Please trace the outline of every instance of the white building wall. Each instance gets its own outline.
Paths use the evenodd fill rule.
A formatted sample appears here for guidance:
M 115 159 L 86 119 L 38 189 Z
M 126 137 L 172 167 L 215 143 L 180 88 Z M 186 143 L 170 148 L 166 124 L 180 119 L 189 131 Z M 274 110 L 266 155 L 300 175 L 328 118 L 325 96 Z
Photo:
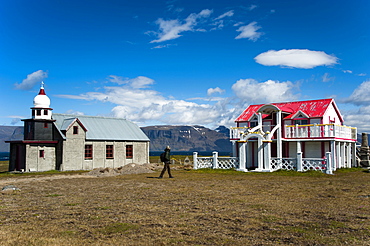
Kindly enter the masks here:
M 63 171 L 70 170 L 86 170 L 86 167 L 84 167 L 84 156 L 85 136 L 86 134 L 82 127 L 76 122 L 71 126 L 66 133 L 66 139 L 63 144 L 63 152 L 62 169 Z M 73 134 L 73 126 L 78 126 L 78 134 Z
M 25 171 L 46 171 L 55 170 L 56 158 L 56 154 L 55 147 L 53 146 L 46 146 L 48 145 L 43 146 L 28 144 L 27 144 L 25 149 L 26 153 L 26 164 L 24 172 Z M 42 149 L 44 152 L 44 157 L 39 157 L 39 153 Z
M 305 142 L 305 152 L 304 154 L 305 158 L 323 158 L 321 150 L 321 142 Z
M 327 109 L 323 117 L 323 124 L 341 124 L 340 118 L 339 117 L 332 103 Z

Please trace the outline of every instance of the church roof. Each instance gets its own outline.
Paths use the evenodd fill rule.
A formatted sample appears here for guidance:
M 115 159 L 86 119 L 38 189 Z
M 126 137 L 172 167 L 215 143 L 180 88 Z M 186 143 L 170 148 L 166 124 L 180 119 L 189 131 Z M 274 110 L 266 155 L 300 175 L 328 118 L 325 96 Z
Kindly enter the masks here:
M 285 115 L 284 119 L 290 119 L 294 117 L 298 112 L 302 112 L 310 118 L 318 118 L 323 117 L 329 106 L 333 104 L 334 108 L 338 113 L 339 117 L 341 117 L 340 113 L 335 104 L 334 99 L 322 99 L 318 100 L 298 101 L 293 102 L 273 103 L 267 105 L 273 105 L 280 109 Z M 254 114 L 257 113 L 260 108 L 267 104 L 261 104 L 257 105 L 251 105 L 246 109 L 244 111 L 234 122 L 240 122 L 249 121 Z
M 119 118 L 111 118 L 95 116 L 76 115 L 60 114 L 53 114 L 53 119 L 56 120 L 55 124 L 59 130 L 68 130 L 71 124 L 77 120 L 84 127 L 86 131 L 86 140 L 98 140 L 131 141 L 150 141 L 149 139 L 140 128 L 139 126 L 125 119 Z

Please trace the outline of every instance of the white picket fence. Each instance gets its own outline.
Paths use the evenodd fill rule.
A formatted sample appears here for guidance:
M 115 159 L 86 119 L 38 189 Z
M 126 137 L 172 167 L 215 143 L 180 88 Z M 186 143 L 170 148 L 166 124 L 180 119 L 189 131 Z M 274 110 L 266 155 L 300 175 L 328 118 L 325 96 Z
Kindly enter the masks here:
M 230 169 L 237 168 L 239 165 L 238 158 L 236 157 L 220 157 L 218 156 L 218 152 L 212 152 L 213 156 L 211 157 L 198 157 L 198 153 L 197 152 L 193 152 L 193 169 L 209 168 L 216 169 Z
M 271 158 L 270 167 L 269 171 L 286 170 L 290 170 L 303 172 L 311 170 L 320 171 L 324 172 L 328 174 L 332 174 L 333 169 L 331 159 L 331 153 L 328 151 L 325 158 L 302 158 L 302 154 L 301 152 L 297 154 L 297 158 Z M 239 161 L 237 157 L 219 157 L 217 152 L 213 152 L 213 157 L 198 157 L 198 152 L 193 152 L 193 169 L 211 168 L 214 169 L 239 169 Z

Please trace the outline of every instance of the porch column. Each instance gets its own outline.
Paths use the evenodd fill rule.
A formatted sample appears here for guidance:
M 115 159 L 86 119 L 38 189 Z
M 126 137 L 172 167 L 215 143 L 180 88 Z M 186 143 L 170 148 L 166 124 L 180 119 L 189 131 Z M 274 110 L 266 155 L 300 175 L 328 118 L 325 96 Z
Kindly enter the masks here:
M 263 142 L 261 138 L 258 138 L 257 151 L 257 158 L 258 166 L 257 170 L 263 170 L 263 156 L 264 158 L 263 151 L 264 151 L 263 146 Z
M 272 172 L 271 171 L 270 165 L 271 159 L 271 141 L 263 141 L 263 145 L 264 159 L 264 171 Z
M 356 143 L 354 142 L 352 143 L 351 144 L 351 152 L 352 160 L 351 167 L 358 167 L 356 157 Z
M 339 143 L 337 142 L 335 143 L 336 151 L 336 159 L 337 157 L 336 163 L 335 170 L 338 168 L 340 168 L 341 161 L 340 150 L 340 141 Z
M 344 167 L 348 168 L 351 168 L 351 143 L 345 143 L 346 149 L 346 166 Z
M 277 113 L 277 117 L 276 122 L 279 127 L 277 130 L 277 158 L 282 158 L 282 125 L 281 116 L 282 112 L 279 110 Z
M 242 155 L 239 155 L 239 168 L 236 170 L 239 171 L 247 172 L 249 170 L 246 167 L 247 156 L 248 150 L 247 152 L 248 142 L 245 142 L 241 144 L 239 151 L 239 153 L 242 153 Z
M 332 165 L 334 172 L 336 169 L 336 161 L 337 163 L 336 156 L 336 152 L 335 141 L 333 140 L 331 141 L 330 141 L 331 157 Z
M 346 164 L 345 164 L 347 157 L 346 159 L 345 143 L 343 142 L 339 142 L 340 144 L 340 149 L 341 155 L 340 153 L 341 159 L 340 168 L 345 168 L 346 166 Z

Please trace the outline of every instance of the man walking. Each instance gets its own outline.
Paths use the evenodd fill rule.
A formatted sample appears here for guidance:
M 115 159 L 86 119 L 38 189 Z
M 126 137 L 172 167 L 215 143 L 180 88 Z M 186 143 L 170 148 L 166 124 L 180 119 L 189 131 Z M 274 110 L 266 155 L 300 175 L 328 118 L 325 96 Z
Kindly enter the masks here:
M 165 152 L 161 154 L 161 161 L 164 162 L 164 167 L 159 177 L 159 178 L 163 178 L 163 176 L 166 170 L 168 171 L 169 178 L 175 178 L 171 175 L 170 168 L 170 158 L 171 160 L 170 153 L 170 146 L 167 146 L 164 151 Z

